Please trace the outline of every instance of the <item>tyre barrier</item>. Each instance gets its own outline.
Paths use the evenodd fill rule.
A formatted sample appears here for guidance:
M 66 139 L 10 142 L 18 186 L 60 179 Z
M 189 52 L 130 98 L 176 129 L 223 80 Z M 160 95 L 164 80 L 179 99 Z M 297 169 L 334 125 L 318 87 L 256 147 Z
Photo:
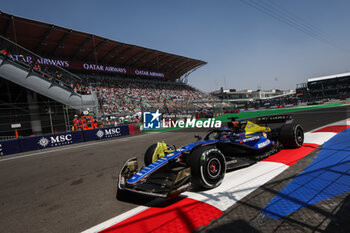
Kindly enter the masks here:
M 100 140 L 117 137 L 136 134 L 140 133 L 138 126 L 133 124 L 117 126 L 80 131 L 64 132 L 66 133 L 49 134 L 22 138 L 7 140 L 0 141 L 0 156 L 30 151 L 48 148 L 91 141 Z

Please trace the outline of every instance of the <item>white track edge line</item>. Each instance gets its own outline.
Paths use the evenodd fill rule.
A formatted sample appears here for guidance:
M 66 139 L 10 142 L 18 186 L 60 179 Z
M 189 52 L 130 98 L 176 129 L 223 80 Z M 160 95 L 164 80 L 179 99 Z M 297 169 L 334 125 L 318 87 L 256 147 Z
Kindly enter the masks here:
M 93 227 L 83 231 L 83 232 L 80 233 L 96 233 L 102 230 L 114 225 L 127 219 L 149 208 L 148 206 L 138 206 L 126 212 L 115 217 L 109 219 Z

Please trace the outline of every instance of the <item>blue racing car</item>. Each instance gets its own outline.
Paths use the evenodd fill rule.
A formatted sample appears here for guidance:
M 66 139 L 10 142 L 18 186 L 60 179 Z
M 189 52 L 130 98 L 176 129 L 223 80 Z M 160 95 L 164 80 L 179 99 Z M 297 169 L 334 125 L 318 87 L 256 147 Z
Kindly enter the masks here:
M 129 192 L 156 197 L 170 198 L 178 195 L 187 190 L 192 186 L 196 186 L 202 189 L 209 189 L 214 188 L 220 185 L 224 177 L 226 172 L 248 166 L 269 156 L 276 153 L 284 148 L 297 148 L 302 146 L 304 139 L 304 134 L 302 126 L 298 123 L 294 123 L 291 115 L 274 115 L 272 116 L 258 117 L 255 123 L 243 120 L 239 121 L 234 118 L 223 128 L 210 130 L 204 138 L 196 136 L 197 141 L 179 148 L 170 147 L 164 142 L 158 142 L 150 146 L 146 151 L 144 157 L 145 167 L 140 169 L 136 158 L 129 159 L 122 168 L 119 175 L 118 186 L 118 198 L 125 197 L 125 194 Z M 267 127 L 267 124 L 284 123 L 276 128 Z

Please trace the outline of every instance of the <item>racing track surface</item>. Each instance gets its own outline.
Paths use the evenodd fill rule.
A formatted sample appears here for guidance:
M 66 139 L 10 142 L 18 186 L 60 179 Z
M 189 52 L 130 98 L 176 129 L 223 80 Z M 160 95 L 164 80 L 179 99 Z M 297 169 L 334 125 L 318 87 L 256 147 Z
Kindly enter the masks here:
M 152 134 L 146 134 L 90 143 L 85 143 L 3 157 L 0 160 L 0 232 L 80 232 L 138 206 L 137 205 L 116 200 L 116 185 L 118 171 L 128 158 L 135 156 L 142 162 L 143 153 L 150 144 L 163 139 L 168 143 L 181 146 L 194 140 L 194 133 L 190 130 L 178 130 L 174 131 Z M 296 121 L 302 124 L 306 132 L 327 124 L 350 117 L 350 106 L 344 106 L 327 109 L 320 109 L 303 112 L 297 112 L 293 114 Z

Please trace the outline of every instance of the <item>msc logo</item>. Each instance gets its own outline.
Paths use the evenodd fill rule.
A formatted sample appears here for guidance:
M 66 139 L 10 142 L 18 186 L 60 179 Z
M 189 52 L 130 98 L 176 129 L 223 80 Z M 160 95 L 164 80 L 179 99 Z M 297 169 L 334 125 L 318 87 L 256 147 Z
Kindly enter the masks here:
M 97 137 L 102 138 L 104 136 L 104 132 L 102 130 L 98 130 L 96 134 Z
M 43 147 L 45 147 L 49 144 L 49 140 L 47 138 L 43 137 L 38 141 L 38 144 Z
M 121 129 L 119 128 L 112 128 L 108 129 L 100 130 L 97 131 L 96 136 L 100 138 L 100 139 L 104 137 L 104 135 L 106 139 L 107 138 L 119 136 L 121 135 Z
M 66 134 L 68 135 L 59 135 L 55 137 L 53 136 L 52 135 L 49 139 L 45 137 L 41 137 L 39 141 L 38 142 L 39 145 L 45 148 L 46 146 L 50 146 L 51 147 L 63 145 L 70 144 L 72 143 L 72 135 L 70 134 Z
M 160 114 L 158 109 L 156 112 L 144 112 L 143 115 L 143 125 L 144 129 L 157 129 L 161 128 L 161 118 L 160 120 L 161 112 Z
M 120 136 L 121 134 L 121 129 L 119 128 L 113 128 L 109 129 L 105 129 L 105 136 L 106 138 Z
M 68 135 L 61 135 L 54 137 L 50 137 L 51 141 L 51 143 L 63 143 L 68 142 L 72 140 L 72 135 L 70 134 L 66 134 Z

